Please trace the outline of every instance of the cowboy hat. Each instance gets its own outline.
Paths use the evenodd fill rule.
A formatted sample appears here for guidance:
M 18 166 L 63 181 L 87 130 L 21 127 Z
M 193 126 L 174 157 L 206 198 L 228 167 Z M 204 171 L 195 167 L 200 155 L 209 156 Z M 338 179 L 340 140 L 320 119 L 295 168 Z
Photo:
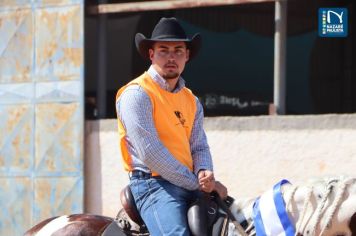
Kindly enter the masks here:
M 149 59 L 149 55 L 148 50 L 152 47 L 154 43 L 158 41 L 172 42 L 186 42 L 187 47 L 190 51 L 189 59 L 192 59 L 198 52 L 201 45 L 201 37 L 199 33 L 195 34 L 191 39 L 187 37 L 184 30 L 180 24 L 177 19 L 172 17 L 173 18 L 161 18 L 153 30 L 151 38 L 147 38 L 141 33 L 137 33 L 135 37 L 135 41 L 136 47 L 141 56 L 146 59 Z

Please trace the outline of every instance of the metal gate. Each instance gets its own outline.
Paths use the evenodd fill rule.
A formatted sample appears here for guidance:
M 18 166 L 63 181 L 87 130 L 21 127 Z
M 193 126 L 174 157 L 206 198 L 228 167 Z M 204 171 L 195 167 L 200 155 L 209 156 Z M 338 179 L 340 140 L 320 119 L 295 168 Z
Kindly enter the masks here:
M 51 216 L 79 212 L 83 212 L 83 65 L 83 11 L 84 5 L 83 0 L 0 0 L 0 210 L 0 235 L 22 235 L 28 228 L 42 220 Z

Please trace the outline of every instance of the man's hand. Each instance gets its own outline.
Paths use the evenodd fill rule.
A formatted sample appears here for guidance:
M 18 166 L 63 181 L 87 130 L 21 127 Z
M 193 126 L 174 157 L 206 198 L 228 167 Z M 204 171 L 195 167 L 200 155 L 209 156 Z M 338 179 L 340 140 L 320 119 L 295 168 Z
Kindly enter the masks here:
M 208 170 L 200 170 L 198 173 L 198 177 L 200 188 L 200 190 L 208 193 L 212 192 L 215 188 L 215 180 L 213 172 Z
M 217 181 L 216 180 L 215 185 L 214 191 L 216 191 L 220 197 L 222 199 L 226 199 L 226 198 L 228 195 L 227 189 L 221 182 Z

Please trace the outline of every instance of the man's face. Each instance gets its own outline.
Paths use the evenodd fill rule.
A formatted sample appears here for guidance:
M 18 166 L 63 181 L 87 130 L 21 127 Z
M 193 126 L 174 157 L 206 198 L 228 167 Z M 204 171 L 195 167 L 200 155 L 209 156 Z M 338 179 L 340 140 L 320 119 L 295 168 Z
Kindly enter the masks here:
M 183 42 L 157 42 L 153 45 L 153 49 L 149 49 L 149 54 L 152 64 L 159 74 L 166 80 L 178 78 L 183 71 L 186 63 L 189 58 L 189 51 L 186 47 L 186 44 Z

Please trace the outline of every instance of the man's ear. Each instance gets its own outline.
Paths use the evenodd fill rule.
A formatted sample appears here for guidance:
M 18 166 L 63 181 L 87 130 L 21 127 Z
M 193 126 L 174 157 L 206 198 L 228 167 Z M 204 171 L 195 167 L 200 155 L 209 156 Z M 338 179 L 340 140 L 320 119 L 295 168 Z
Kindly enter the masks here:
M 149 57 L 151 61 L 152 61 L 154 53 L 153 49 L 150 48 L 148 52 L 149 52 Z
M 187 49 L 186 54 L 186 63 L 189 59 L 190 55 L 190 51 L 191 50 Z

